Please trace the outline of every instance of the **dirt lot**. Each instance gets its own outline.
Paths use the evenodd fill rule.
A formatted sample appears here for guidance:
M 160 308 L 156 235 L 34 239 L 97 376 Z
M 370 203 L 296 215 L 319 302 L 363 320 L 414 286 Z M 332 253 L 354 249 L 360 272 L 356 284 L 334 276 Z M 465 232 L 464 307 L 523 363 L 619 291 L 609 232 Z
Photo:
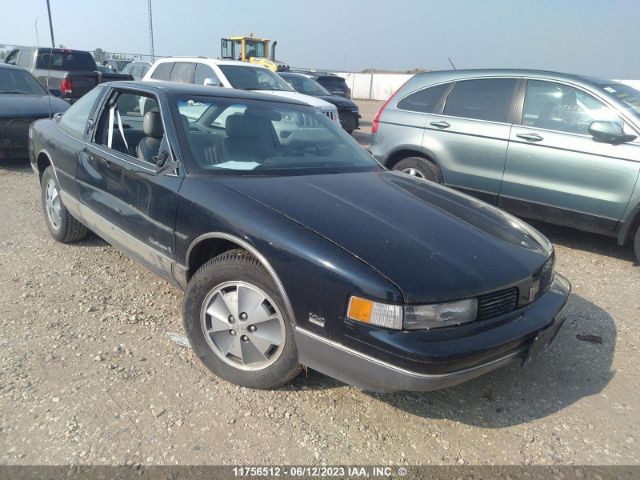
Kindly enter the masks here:
M 236 387 L 213 377 L 188 350 L 173 343 L 166 333 L 181 332 L 181 293 L 95 236 L 71 247 L 54 242 L 48 234 L 41 214 L 37 180 L 24 162 L 11 162 L 0 165 L 0 463 L 185 464 L 395 463 L 418 464 L 637 464 L 640 457 L 639 366 L 640 267 L 634 266 L 631 252 L 604 238 L 567 229 L 537 225 L 557 245 L 557 268 L 574 284 L 564 326 L 552 347 L 527 369 L 513 366 L 457 387 L 431 393 L 370 394 L 344 385 L 313 371 L 278 391 L 254 391 Z M 363 101 L 364 129 L 355 135 L 364 144 L 376 104 Z

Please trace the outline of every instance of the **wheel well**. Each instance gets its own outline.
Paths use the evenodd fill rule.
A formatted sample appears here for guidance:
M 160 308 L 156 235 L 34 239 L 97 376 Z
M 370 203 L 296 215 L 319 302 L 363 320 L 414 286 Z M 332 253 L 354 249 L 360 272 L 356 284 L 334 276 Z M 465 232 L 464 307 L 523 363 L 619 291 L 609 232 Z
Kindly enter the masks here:
M 640 209 L 638 209 L 631 221 L 630 226 L 625 237 L 622 240 L 622 245 L 626 244 L 629 241 L 633 241 L 637 230 L 640 226 Z
M 195 245 L 189 255 L 188 262 L 188 269 L 187 280 L 189 280 L 197 270 L 209 260 L 221 254 L 231 250 L 245 250 L 239 245 L 229 240 L 218 238 L 206 238 Z
M 387 168 L 391 169 L 399 162 L 403 159 L 410 157 L 420 157 L 430 161 L 437 166 L 437 163 L 431 158 L 423 152 L 409 149 L 403 149 L 392 153 L 387 159 L 385 163 Z
M 46 154 L 42 153 L 40 153 L 37 159 L 37 167 L 39 174 L 40 179 L 41 179 L 44 172 L 47 167 L 51 165 L 51 162 L 49 158 Z

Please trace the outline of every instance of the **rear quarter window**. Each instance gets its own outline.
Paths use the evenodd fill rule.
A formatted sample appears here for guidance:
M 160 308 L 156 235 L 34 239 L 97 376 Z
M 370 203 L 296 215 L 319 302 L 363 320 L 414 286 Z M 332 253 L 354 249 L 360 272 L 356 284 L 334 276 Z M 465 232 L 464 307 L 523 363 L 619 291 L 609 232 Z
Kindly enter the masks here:
M 423 89 L 413 93 L 400 100 L 397 106 L 398 109 L 424 113 L 435 113 L 438 106 L 443 96 L 451 85 L 451 83 L 446 83 Z
M 72 135 L 79 138 L 83 138 L 86 128 L 87 122 L 96 102 L 104 91 L 104 87 L 97 87 L 86 94 L 75 103 L 64 113 L 59 121 L 60 128 Z

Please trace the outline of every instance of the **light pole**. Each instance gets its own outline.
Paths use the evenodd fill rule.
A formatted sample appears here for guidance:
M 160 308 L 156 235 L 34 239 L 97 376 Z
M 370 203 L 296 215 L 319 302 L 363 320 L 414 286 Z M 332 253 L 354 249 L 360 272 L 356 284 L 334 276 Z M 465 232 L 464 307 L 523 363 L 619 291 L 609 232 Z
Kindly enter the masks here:
M 152 12 L 152 7 L 151 0 L 148 0 L 148 9 L 149 25 L 150 43 L 151 63 L 155 62 L 154 47 L 153 29 Z
M 35 24 L 35 30 L 37 41 L 37 46 L 39 49 L 39 38 L 38 27 L 38 23 L 39 17 L 36 17 Z
M 47 1 L 47 5 L 49 22 L 51 38 L 52 48 L 55 48 L 54 33 L 53 31 L 52 20 L 50 5 L 50 1 L 48 0 Z

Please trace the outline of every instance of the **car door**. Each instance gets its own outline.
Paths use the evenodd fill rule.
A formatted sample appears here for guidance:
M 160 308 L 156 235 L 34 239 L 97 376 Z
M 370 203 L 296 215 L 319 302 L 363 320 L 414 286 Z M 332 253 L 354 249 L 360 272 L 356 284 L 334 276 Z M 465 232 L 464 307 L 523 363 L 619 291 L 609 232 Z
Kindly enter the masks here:
M 114 89 L 106 98 L 98 117 L 91 141 L 81 154 L 77 172 L 80 199 L 83 209 L 83 216 L 89 224 L 100 235 L 137 258 L 159 273 L 170 278 L 171 264 L 175 259 L 174 250 L 174 237 L 178 190 L 182 180 L 181 172 L 171 171 L 158 174 L 155 162 L 160 151 L 172 154 L 166 126 L 167 118 L 163 118 L 156 96 L 130 90 Z M 156 127 L 149 130 L 145 124 L 147 117 L 156 119 Z M 143 118 L 139 108 L 146 99 L 147 112 Z M 150 153 L 142 147 L 148 143 L 157 151 Z
M 491 203 L 495 203 L 500 189 L 513 113 L 513 101 L 519 79 L 515 78 L 483 78 L 456 81 L 446 97 L 440 114 L 432 114 L 427 119 L 423 141 L 423 147 L 428 151 L 434 151 L 441 168 L 445 184 L 471 194 Z
M 514 126 L 511 133 L 499 205 L 519 215 L 603 233 L 612 233 L 624 213 L 638 176 L 640 157 L 640 145 L 637 141 L 615 145 L 596 141 L 588 132 L 590 123 L 597 120 L 624 122 L 616 110 L 585 89 L 560 82 L 535 79 L 526 81 L 520 123 Z M 622 125 L 628 132 L 633 133 L 628 125 Z

